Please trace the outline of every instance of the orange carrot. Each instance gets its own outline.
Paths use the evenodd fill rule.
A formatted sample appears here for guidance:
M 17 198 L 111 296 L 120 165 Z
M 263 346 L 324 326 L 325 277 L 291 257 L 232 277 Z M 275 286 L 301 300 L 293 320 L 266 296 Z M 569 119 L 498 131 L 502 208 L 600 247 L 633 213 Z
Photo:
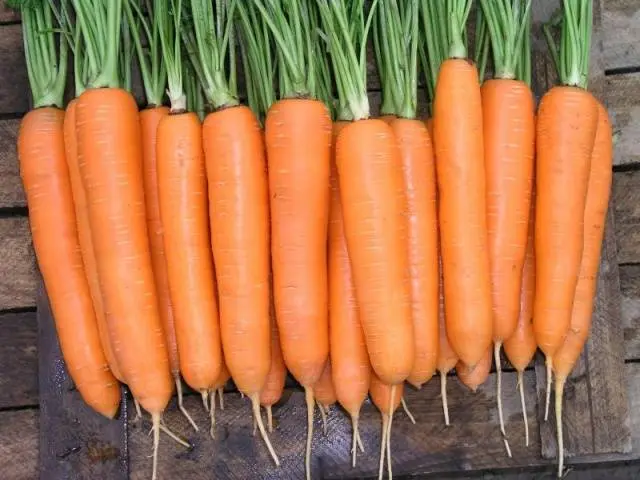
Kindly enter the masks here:
M 491 347 L 485 353 L 480 362 L 478 362 L 474 368 L 470 368 L 460 360 L 456 366 L 456 370 L 459 380 L 473 392 L 475 393 L 478 387 L 486 381 L 489 375 L 492 363 L 493 356 Z
M 273 429 L 272 406 L 280 400 L 285 383 L 286 375 L 286 370 L 280 344 L 279 334 L 275 317 L 275 313 L 272 305 L 271 324 L 271 356 L 270 369 L 265 384 L 260 393 L 260 404 L 266 408 L 268 431 L 271 433 Z
M 353 427 L 352 448 L 352 465 L 355 467 L 357 447 L 360 442 L 358 425 L 361 407 L 368 394 L 371 374 L 371 368 L 363 330 L 359 316 L 352 270 L 345 237 L 337 167 L 335 163 L 335 147 L 331 171 L 331 195 L 328 250 L 329 264 L 329 295 L 330 347 L 335 394 L 338 401 L 351 417 Z M 333 127 L 334 145 L 338 134 L 348 123 L 337 120 Z
M 592 155 L 584 217 L 584 244 L 570 323 L 570 328 L 564 341 L 553 357 L 553 370 L 555 377 L 555 403 L 558 434 L 558 451 L 560 456 L 559 475 L 563 472 L 562 398 L 566 380 L 582 351 L 590 330 L 597 284 L 599 266 L 612 181 L 612 137 L 612 130 L 607 111 L 601 103 L 597 101 L 598 109 L 598 123 Z
M 89 220 L 86 196 L 79 169 L 76 133 L 76 111 L 77 99 L 73 99 L 67 107 L 64 119 L 64 137 L 65 151 L 70 182 L 72 190 L 79 244 L 82 256 L 83 265 L 86 273 L 102 347 L 110 369 L 114 376 L 121 382 L 125 381 L 118 367 L 109 336 L 107 322 L 101 293 Z

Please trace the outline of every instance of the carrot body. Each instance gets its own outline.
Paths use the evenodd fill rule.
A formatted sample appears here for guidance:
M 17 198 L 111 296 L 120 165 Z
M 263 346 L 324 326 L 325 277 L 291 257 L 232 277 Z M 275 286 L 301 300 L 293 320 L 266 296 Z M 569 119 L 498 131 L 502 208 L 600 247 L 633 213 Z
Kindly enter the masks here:
M 335 163 L 335 149 L 331 172 L 331 195 L 328 250 L 329 264 L 329 299 L 330 342 L 333 382 L 337 400 L 352 417 L 357 418 L 361 407 L 368 393 L 371 375 L 371 368 L 362 326 L 360 321 L 353 276 L 345 235 L 337 167 Z M 335 122 L 333 131 L 334 135 L 334 146 L 339 132 L 349 123 L 343 122 Z
M 486 214 L 486 199 L 481 97 L 477 71 L 474 65 L 462 59 L 449 59 L 442 64 L 437 82 L 434 106 L 434 134 L 437 175 L 439 191 L 439 220 L 444 281 L 447 336 L 452 347 L 461 361 L 472 368 L 483 359 L 491 342 L 492 316 Z
M 482 358 L 473 369 L 470 368 L 460 361 L 456 366 L 456 370 L 459 380 L 470 389 L 474 392 L 476 392 L 478 387 L 484 383 L 488 377 L 491 369 L 493 354 L 492 356 L 493 351 L 490 347 Z
M 139 115 L 142 138 L 143 179 L 144 183 L 146 217 L 153 271 L 156 287 L 160 317 L 162 322 L 169 360 L 170 368 L 175 379 L 180 376 L 180 370 L 172 303 L 170 293 L 164 243 L 164 231 L 161 220 L 159 199 L 156 150 L 157 138 L 157 131 L 160 120 L 169 113 L 169 109 L 165 106 L 149 108 L 141 111 Z
M 451 347 L 447 335 L 445 317 L 445 312 L 444 301 L 445 295 L 442 274 L 441 258 L 439 272 L 440 277 L 439 300 L 439 330 L 438 335 L 439 341 L 437 361 L 437 369 L 440 373 L 445 375 L 455 367 L 458 361 L 458 357 Z
M 598 123 L 592 155 L 584 219 L 584 245 L 569 330 L 563 344 L 553 357 L 553 367 L 557 380 L 566 379 L 578 359 L 587 339 L 591 324 L 601 252 L 613 175 L 612 170 L 612 129 L 606 109 L 598 101 Z
M 120 402 L 120 391 L 118 383 L 110 371 L 102 347 L 90 291 L 80 250 L 72 192 L 65 155 L 64 132 L 64 111 L 54 108 L 40 108 L 26 114 L 21 123 L 18 141 L 18 151 L 21 175 L 29 208 L 29 219 L 34 247 L 49 299 L 63 355 L 69 373 L 85 402 L 104 416 L 111 418 L 115 416 Z
M 319 101 L 300 99 L 287 99 L 276 102 L 267 113 L 265 135 L 267 151 L 271 216 L 271 247 L 276 315 L 285 364 L 296 379 L 305 387 L 310 388 L 319 379 L 328 356 L 327 231 L 328 227 L 331 123 L 326 107 Z
M 504 343 L 504 351 L 511 364 L 519 372 L 524 371 L 533 358 L 537 347 L 533 327 L 533 308 L 535 293 L 535 258 L 534 245 L 535 223 L 535 197 L 532 196 L 531 212 L 529 219 L 529 230 L 526 254 L 522 274 L 519 316 L 515 331 Z
M 169 401 L 173 388 L 160 318 L 149 250 L 145 217 L 140 126 L 136 103 L 131 95 L 123 90 L 102 88 L 85 91 L 79 98 L 76 109 L 76 123 L 80 170 L 87 197 L 92 236 L 101 289 L 112 343 L 118 364 L 134 396 L 145 409 L 155 415 L 163 411 Z
M 262 135 L 256 117 L 247 106 L 237 106 L 209 114 L 203 124 L 203 137 L 209 193 L 211 239 L 219 293 L 220 327 L 226 364 L 239 390 L 249 396 L 260 392 L 266 381 L 270 364 L 270 265 L 268 180 Z
M 65 152 L 73 198 L 79 245 L 93 305 L 102 347 L 112 373 L 121 382 L 125 381 L 118 367 L 109 336 L 108 328 L 99 281 L 89 219 L 86 195 L 82 181 L 78 160 L 78 154 L 76 132 L 76 111 L 77 99 L 73 99 L 69 104 L 66 110 L 64 120 L 64 138 Z
M 313 388 L 315 399 L 322 405 L 326 407 L 335 403 L 337 399 L 334 387 L 334 381 L 332 375 L 332 365 L 330 360 L 328 360 L 320 378 Z
M 389 412 L 391 396 L 390 395 L 392 386 L 385 383 L 374 374 L 371 375 L 371 379 L 369 391 L 373 404 L 384 414 L 388 416 Z M 395 385 L 395 390 L 392 407 L 393 414 L 401 404 L 404 388 L 404 384 Z
M 164 230 L 164 243 L 181 371 L 186 383 L 199 392 L 207 391 L 213 387 L 221 371 L 222 360 L 214 270 L 209 231 L 206 167 L 202 147 L 202 129 L 198 117 L 193 113 L 163 116 L 158 126 L 157 139 L 157 169 L 161 219 Z
M 583 249 L 585 208 L 592 153 L 598 118 L 598 108 L 595 99 L 586 91 L 572 87 L 553 87 L 541 100 L 537 119 L 536 178 L 536 228 L 535 234 L 536 278 L 533 325 L 537 343 L 549 360 L 563 343 L 569 329 Z
M 383 382 L 390 385 L 401 383 L 410 375 L 413 366 L 415 350 L 408 277 L 406 204 L 399 151 L 391 127 L 383 121 L 374 119 L 354 122 L 343 129 L 337 137 L 336 156 L 345 232 L 352 269 L 358 306 L 372 368 Z
M 485 81 L 481 89 L 484 137 L 484 151 L 486 178 L 487 221 L 493 316 L 493 341 L 500 345 L 515 331 L 519 316 L 521 292 L 522 273 L 526 252 L 532 186 L 535 130 L 533 94 L 524 82 L 507 79 L 494 79 Z
M 407 381 L 418 388 L 432 377 L 436 370 L 439 338 L 438 333 L 439 281 L 438 250 L 438 227 L 436 197 L 437 193 L 433 149 L 428 131 L 423 121 L 397 118 L 390 123 L 399 146 L 407 205 L 407 231 L 410 287 L 411 291 L 411 315 L 413 323 L 415 349 L 413 367 Z

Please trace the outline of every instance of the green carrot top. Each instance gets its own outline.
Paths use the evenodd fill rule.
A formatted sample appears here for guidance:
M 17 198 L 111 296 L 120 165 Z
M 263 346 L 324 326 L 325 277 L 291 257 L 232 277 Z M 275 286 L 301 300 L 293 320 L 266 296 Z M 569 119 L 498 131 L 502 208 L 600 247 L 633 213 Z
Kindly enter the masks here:
M 70 33 L 66 29 L 65 16 L 60 15 L 48 0 L 8 0 L 7 5 L 21 12 L 25 55 L 29 82 L 33 101 L 33 108 L 52 106 L 62 108 L 66 82 L 69 39 L 64 37 Z M 61 4 L 67 9 L 66 1 Z
M 317 0 L 324 33 L 328 45 L 338 96 L 338 119 L 343 120 L 358 120 L 368 118 L 370 113 L 366 84 L 367 71 L 366 66 L 366 49 L 368 33 L 371 27 L 374 12 L 379 1 L 373 0 L 368 16 L 365 15 L 364 0 L 355 0 L 351 2 L 344 0 Z
M 593 5 L 592 0 L 564 0 L 562 16 L 554 17 L 544 28 L 546 39 L 559 76 L 562 84 L 568 86 L 575 86 L 586 90 L 588 82 L 593 15 Z M 557 24 L 561 24 L 560 44 L 558 48 L 550 29 Z

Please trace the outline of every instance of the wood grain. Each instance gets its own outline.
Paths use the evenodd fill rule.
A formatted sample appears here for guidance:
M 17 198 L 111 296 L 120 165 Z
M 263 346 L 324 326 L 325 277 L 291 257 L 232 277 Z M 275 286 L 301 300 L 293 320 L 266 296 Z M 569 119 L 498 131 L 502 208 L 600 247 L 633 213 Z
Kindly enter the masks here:
M 606 69 L 613 69 L 640 66 L 640 3 L 636 0 L 606 0 L 603 11 L 604 47 L 603 57 Z
M 640 171 L 632 171 L 630 172 L 617 172 L 614 176 L 613 189 L 612 193 L 614 198 L 616 222 L 616 234 L 618 245 L 618 262 L 623 264 L 640 262 Z
M 40 412 L 39 437 L 40 450 L 39 462 L 41 480 L 76 478 L 89 478 L 117 480 L 128 480 L 128 456 L 126 432 L 127 406 L 124 400 L 118 419 L 110 420 L 98 414 L 85 404 L 69 376 L 62 358 L 48 301 L 42 287 L 38 295 L 39 357 Z
M 35 311 L 28 313 L 13 313 L 0 315 L 0 364 L 2 371 L 0 378 L 0 409 L 5 408 L 32 406 L 38 404 L 38 384 L 37 369 L 38 361 L 37 338 L 37 323 Z
M 20 177 L 18 160 L 17 155 L 17 140 L 20 123 L 19 119 L 10 119 L 8 120 L 0 120 L 0 208 L 8 208 L 23 207 L 26 205 L 26 201 Z
M 19 24 L 0 26 L 0 57 L 2 60 L 2 66 L 0 69 L 0 114 L 6 114 L 23 113 L 27 111 L 29 107 L 29 93 L 27 73 L 25 64 L 23 42 L 21 30 L 21 26 Z
M 627 359 L 640 360 L 640 265 L 625 265 L 620 267 L 620 278 L 622 295 L 621 306 L 625 340 L 625 356 Z
M 39 413 L 37 409 L 30 409 L 21 411 L 10 411 L 0 412 L 0 470 L 2 478 L 13 480 L 32 480 L 37 477 L 38 467 L 38 423 Z
M 32 246 L 30 232 L 27 218 L 21 217 L 13 217 L 11 218 L 0 218 L 0 310 L 35 306 L 35 301 L 38 281 L 36 261 Z
M 6 5 L 6 0 L 0 0 L 0 24 L 15 23 L 20 21 L 20 16 L 18 12 L 11 8 Z
M 624 74 L 606 77 L 605 98 L 610 114 L 614 131 L 615 150 L 614 165 L 633 165 L 640 164 L 640 73 Z M 637 41 L 640 45 L 640 35 Z

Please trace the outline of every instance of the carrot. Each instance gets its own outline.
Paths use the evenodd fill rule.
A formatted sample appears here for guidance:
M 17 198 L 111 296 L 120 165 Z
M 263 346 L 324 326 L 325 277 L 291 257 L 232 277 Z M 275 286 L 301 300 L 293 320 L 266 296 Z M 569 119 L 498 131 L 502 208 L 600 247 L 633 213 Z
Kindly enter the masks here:
M 218 377 L 213 384 L 208 393 L 209 400 L 208 405 L 210 416 L 210 434 L 211 438 L 215 438 L 215 424 L 216 426 L 215 413 L 216 409 L 215 398 L 216 393 L 219 393 L 220 403 L 220 409 L 224 411 L 223 394 L 224 387 L 231 377 L 230 373 L 223 359 L 219 376 Z M 206 409 L 207 407 L 207 392 L 202 392 L 202 398 Z
M 369 107 L 366 95 L 364 57 L 360 44 L 365 41 L 371 18 L 372 10 L 366 23 L 362 17 L 355 24 L 366 25 L 364 31 L 343 32 L 347 8 L 343 2 L 331 2 L 321 1 L 319 5 L 326 34 L 334 39 L 332 51 L 335 76 L 344 87 L 340 100 L 341 104 L 345 105 L 354 121 L 342 129 L 336 142 L 336 157 L 345 233 L 353 274 L 356 296 L 372 368 L 384 383 L 394 385 L 403 382 L 412 370 L 415 352 L 411 314 L 406 233 L 406 220 L 403 215 L 406 205 L 399 150 L 391 127 L 380 119 L 369 119 Z M 362 52 L 359 59 L 356 50 Z M 337 38 L 351 40 L 343 42 Z
M 591 157 L 597 125 L 598 113 L 597 104 L 589 93 L 573 84 L 579 84 L 575 77 L 578 73 L 566 74 L 562 86 L 555 87 L 545 94 L 540 104 L 537 123 L 537 156 L 536 179 L 537 186 L 536 209 L 536 225 L 553 225 L 553 228 L 537 228 L 535 241 L 536 259 L 536 292 L 534 306 L 534 331 L 538 345 L 546 357 L 548 381 L 550 386 L 553 356 L 563 343 L 569 328 L 584 241 L 583 225 Z M 571 189 L 567 190 L 565 186 L 569 178 Z
M 330 347 L 332 366 L 333 383 L 337 400 L 351 417 L 353 427 L 352 446 L 352 466 L 355 467 L 358 442 L 361 446 L 358 425 L 361 407 L 368 394 L 371 375 L 371 368 L 363 330 L 356 301 L 354 280 L 345 237 L 337 167 L 335 161 L 335 147 L 331 171 L 331 195 L 328 250 L 329 264 L 329 297 Z M 334 147 L 338 134 L 348 123 L 340 120 L 334 123 L 333 133 Z
M 65 113 L 62 109 L 67 67 L 68 46 L 65 39 L 61 39 L 59 46 L 55 41 L 53 16 L 49 3 L 16 5 L 22 14 L 27 63 L 30 68 L 30 84 L 34 109 L 25 115 L 21 122 L 17 145 L 21 176 L 27 200 L 33 244 L 51 307 L 62 353 L 69 373 L 84 401 L 96 411 L 109 418 L 113 418 L 117 412 L 120 400 L 119 385 L 109 368 L 102 345 L 90 288 L 81 253 L 70 176 L 65 153 L 64 132 Z M 36 44 L 40 39 L 35 35 L 43 35 L 42 40 L 50 43 L 52 52 L 43 52 Z
M 524 371 L 532 360 L 537 347 L 533 330 L 533 307 L 535 292 L 535 254 L 534 249 L 535 223 L 535 190 L 532 189 L 531 195 L 526 252 L 522 273 L 519 311 L 519 315 L 515 331 L 504 343 L 504 350 L 507 357 L 517 372 L 517 382 L 520 394 L 525 432 L 525 445 L 529 446 L 529 433 L 526 404 L 524 392 Z M 531 59 L 530 36 L 531 21 L 525 25 L 522 53 L 518 61 L 516 69 L 516 76 L 524 81 L 529 86 L 531 82 Z
M 481 97 L 476 67 L 465 59 L 466 51 L 461 32 L 465 25 L 469 9 L 466 0 L 452 1 L 448 14 L 452 16 L 450 23 L 448 59 L 443 62 L 439 71 L 434 100 L 434 138 L 439 197 L 439 220 L 445 296 L 445 320 L 449 342 L 461 361 L 471 368 L 482 360 L 491 341 L 492 324 L 486 211 L 486 199 Z
M 319 379 L 328 356 L 329 345 L 328 332 L 327 233 L 328 228 L 331 131 L 331 121 L 327 107 L 316 99 L 315 76 L 306 74 L 313 60 L 305 54 L 313 49 L 312 38 L 302 33 L 311 29 L 311 19 L 316 16 L 309 1 L 287 3 L 286 9 L 282 0 L 267 2 L 256 0 L 255 5 L 273 33 L 280 60 L 280 98 L 268 111 L 265 123 L 265 138 L 267 153 L 271 216 L 271 251 L 276 315 L 284 360 L 289 371 L 304 388 L 308 411 L 307 420 L 307 442 L 305 460 L 306 476 L 310 479 L 311 447 L 314 403 L 313 386 Z
M 531 0 L 518 8 L 509 9 L 506 15 L 502 15 L 498 3 L 482 0 L 482 10 L 494 51 L 495 75 L 493 79 L 485 81 L 481 87 L 484 136 L 484 151 L 486 178 L 487 221 L 493 320 L 494 357 L 497 371 L 497 401 L 501 434 L 506 438 L 502 408 L 501 391 L 502 380 L 500 351 L 504 342 L 515 331 L 519 315 L 522 272 L 525 259 L 532 187 L 535 130 L 533 93 L 524 79 L 516 77 L 516 68 L 523 51 L 522 42 L 530 20 Z
M 109 332 L 122 373 L 133 393 L 143 407 L 151 413 L 154 426 L 154 450 L 153 473 L 154 479 L 156 475 L 160 417 L 170 398 L 173 385 L 170 374 L 168 355 L 159 314 L 146 225 L 143 186 L 141 137 L 137 107 L 132 96 L 118 87 L 117 68 L 117 57 L 122 7 L 122 0 L 99 5 L 90 12 L 86 4 L 78 3 L 76 13 L 83 28 L 96 27 L 91 24 L 107 18 L 106 28 L 98 30 L 105 36 L 97 40 L 85 30 L 89 55 L 96 61 L 96 73 L 89 77 L 95 79 L 79 98 L 76 110 L 76 123 L 80 170 L 87 197 L 90 222 L 101 289 L 109 326 Z
M 456 372 L 461 383 L 468 387 L 471 391 L 475 393 L 480 385 L 482 385 L 487 379 L 489 375 L 493 358 L 492 349 L 488 349 L 485 353 L 480 362 L 479 361 L 473 369 L 469 367 L 461 361 L 458 362 L 456 366 Z
M 119 369 L 109 337 L 107 323 L 100 288 L 88 214 L 86 193 L 82 184 L 78 162 L 76 131 L 76 109 L 77 99 L 73 99 L 66 108 L 64 119 L 64 137 L 65 153 L 73 197 L 79 245 L 82 256 L 82 260 L 86 274 L 100 338 L 100 342 L 112 374 L 121 382 L 125 381 Z
M 439 274 L 440 278 L 439 291 L 439 341 L 437 362 L 436 366 L 440 376 L 441 395 L 445 425 L 450 426 L 446 386 L 447 382 L 447 374 L 458 364 L 458 358 L 450 345 L 447 335 L 445 318 L 444 295 L 445 297 L 442 270 L 442 264 L 441 257 L 439 257 Z
M 417 62 L 419 14 L 417 1 L 394 6 L 394 2 L 387 2 L 378 7 L 374 29 L 379 61 L 383 75 L 383 103 L 387 97 L 392 98 L 385 110 L 398 115 L 389 122 L 398 145 L 406 200 L 407 252 L 414 344 L 413 366 L 407 381 L 418 389 L 435 374 L 438 348 L 438 291 L 439 287 L 438 258 L 438 233 L 435 168 L 431 138 L 424 122 L 416 118 L 417 93 Z M 403 41 L 409 41 L 409 49 L 399 48 Z
M 562 399 L 565 382 L 580 354 L 587 338 L 591 322 L 600 256 L 612 180 L 612 133 L 606 109 L 586 90 L 589 71 L 589 55 L 591 43 L 592 3 L 584 0 L 576 3 L 565 3 L 561 19 L 562 39 L 559 55 L 548 25 L 545 26 L 546 37 L 562 86 L 553 87 L 542 99 L 538 115 L 536 225 L 553 225 L 546 230 L 536 228 L 536 292 L 534 312 L 534 327 L 539 346 L 545 353 L 555 375 L 555 404 L 558 447 L 558 478 L 564 475 L 564 452 L 562 418 Z M 561 195 L 559 181 L 571 174 L 570 189 L 564 188 Z M 564 255 L 558 255 L 561 245 Z
M 382 480 L 386 452 L 388 475 L 391 480 L 392 474 L 390 439 L 393 415 L 399 406 L 403 395 L 404 384 L 394 385 L 390 386 L 377 377 L 374 372 L 371 377 L 370 390 L 371 399 L 381 413 L 382 419 L 382 431 L 378 478 Z
M 281 349 L 275 314 L 271 315 L 271 356 L 270 369 L 265 384 L 260 393 L 260 404 L 267 409 L 267 424 L 269 433 L 273 432 L 272 406 L 280 400 L 284 388 L 286 376 L 286 370 Z

